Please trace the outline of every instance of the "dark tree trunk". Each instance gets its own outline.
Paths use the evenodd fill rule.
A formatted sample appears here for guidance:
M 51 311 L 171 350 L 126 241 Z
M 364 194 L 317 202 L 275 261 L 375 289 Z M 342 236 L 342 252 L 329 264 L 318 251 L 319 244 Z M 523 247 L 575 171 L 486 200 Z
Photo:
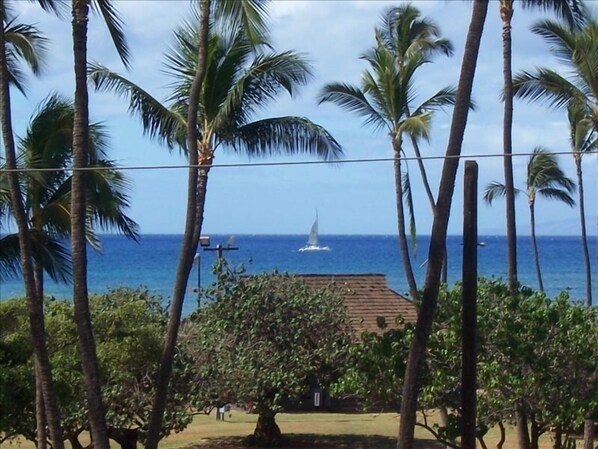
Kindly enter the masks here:
M 587 238 L 585 214 L 584 187 L 583 188 L 582 159 L 581 154 L 574 154 L 575 160 L 578 188 L 578 196 L 580 216 L 581 238 L 585 272 L 586 284 L 586 296 L 585 305 L 591 307 L 593 303 L 592 296 L 592 285 L 591 266 Z
M 43 398 L 43 389 L 40 374 L 40 368 L 37 359 L 35 359 L 35 385 L 36 387 L 35 392 L 36 408 L 35 406 L 36 414 L 36 449 L 47 449 L 47 424 L 44 399 Z
M 480 43 L 488 8 L 488 0 L 475 0 L 464 53 L 448 145 L 439 188 L 436 213 L 434 219 L 431 236 L 427 271 L 421 307 L 416 325 L 414 338 L 409 353 L 405 375 L 401 408 L 399 434 L 397 445 L 398 449 L 413 449 L 418 393 L 418 374 L 423 358 L 436 310 L 448 223 L 459 160 L 460 153 L 471 100 L 471 95 Z
M 516 423 L 518 439 L 518 443 L 519 449 L 530 449 L 530 438 L 528 426 L 528 422 L 527 417 L 524 411 L 519 407 L 516 412 Z
M 254 434 L 250 437 L 248 443 L 255 446 L 269 448 L 282 446 L 284 442 L 282 436 L 280 429 L 275 421 L 275 417 L 276 413 L 269 410 L 260 410 Z
M 137 449 L 137 444 L 138 440 L 139 432 L 137 428 L 133 429 L 121 428 L 109 428 L 109 437 L 118 443 L 121 447 L 121 449 Z
M 531 425 L 530 440 L 530 448 L 533 449 L 539 449 L 539 439 L 541 435 L 540 428 L 539 424 L 537 423 L 535 419 L 532 418 L 530 421 Z
M 67 438 L 72 448 L 73 449 L 85 449 L 78 439 L 78 436 L 71 436 Z
M 553 449 L 561 449 L 563 448 L 562 433 L 562 428 L 558 425 L 555 430 L 554 439 Z
M 187 131 L 186 140 L 190 167 L 188 173 L 187 211 L 182 245 L 178 263 L 172 302 L 158 373 L 156 392 L 153 402 L 145 448 L 150 449 L 157 449 L 160 436 L 176 344 L 186 289 L 201 230 L 207 183 L 207 170 L 198 170 L 196 166 L 200 162 L 199 155 L 197 126 L 199 97 L 206 69 L 210 0 L 201 0 L 198 30 L 198 61 L 197 68 L 189 96 L 189 105 L 187 119 Z M 198 177 L 198 171 L 202 171 L 206 175 Z M 203 181 L 203 192 L 198 192 L 202 187 Z
M 512 162 L 512 137 L 513 103 L 512 73 L 511 62 L 512 55 L 511 40 L 511 20 L 513 12 L 513 0 L 500 0 L 500 14 L 502 21 L 503 65 L 503 77 L 504 87 L 503 91 L 504 101 L 503 132 L 503 142 L 506 212 L 507 236 L 508 280 L 509 288 L 513 296 L 517 292 L 517 250 L 515 204 L 515 193 Z
M 496 449 L 502 449 L 506 440 L 506 430 L 502 421 L 498 421 L 498 425 L 500 432 L 500 437 L 498 442 L 496 446 Z
M 413 271 L 405 228 L 405 222 L 403 198 L 402 169 L 401 171 L 401 146 L 400 137 L 393 139 L 394 161 L 395 188 L 396 196 L 397 218 L 399 245 L 405 274 L 409 287 L 410 293 L 412 300 L 419 300 L 419 294 Z
M 594 449 L 595 429 L 595 424 L 593 419 L 587 416 L 584 421 L 584 444 L 583 449 Z
M 535 210 L 534 203 L 530 202 L 529 206 L 530 210 L 531 233 L 532 241 L 532 247 L 534 258 L 535 266 L 538 282 L 539 290 L 544 291 L 543 281 L 541 273 L 539 257 L 539 253 L 538 249 L 535 228 Z
M 73 299 L 78 342 L 87 396 L 89 422 L 94 449 L 109 449 L 109 445 L 104 407 L 102 403 L 99 370 L 90 313 L 87 283 L 86 212 L 86 173 L 82 170 L 88 166 L 88 128 L 89 124 L 87 80 L 87 30 L 89 7 L 87 0 L 72 0 L 72 24 L 75 84 L 73 135 L 73 170 L 71 190 L 71 250 L 73 266 Z
M 12 124 L 11 104 L 6 54 L 6 44 L 4 32 L 0 30 L 0 108 L 2 132 L 5 151 L 5 166 L 9 170 L 6 174 L 11 201 L 11 205 L 18 231 L 21 270 L 23 277 L 36 366 L 36 395 L 41 389 L 52 444 L 54 449 L 64 449 L 61 426 L 60 411 L 54 390 L 49 357 L 46 344 L 46 337 L 43 308 L 43 299 L 38 294 L 35 281 L 29 223 L 27 217 L 24 206 L 17 171 L 11 171 L 17 169 L 15 145 Z M 4 1 L 0 0 L 0 12 L 3 22 L 6 8 Z

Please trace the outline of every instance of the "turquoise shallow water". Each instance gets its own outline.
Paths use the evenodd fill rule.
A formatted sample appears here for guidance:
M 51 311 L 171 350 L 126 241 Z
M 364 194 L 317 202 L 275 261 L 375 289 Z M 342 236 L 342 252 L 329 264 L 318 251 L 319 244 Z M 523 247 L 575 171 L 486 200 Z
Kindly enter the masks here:
M 238 235 L 235 244 L 240 250 L 227 252 L 225 256 L 232 265 L 243 264 L 249 273 L 257 273 L 276 269 L 293 273 L 382 273 L 386 275 L 389 285 L 398 292 L 405 293 L 407 289 L 400 260 L 396 236 L 320 236 L 320 243 L 332 247 L 330 252 L 309 253 L 296 251 L 305 244 L 306 236 L 274 236 Z M 107 235 L 102 237 L 103 254 L 89 252 L 89 292 L 102 292 L 117 286 L 144 286 L 168 300 L 171 294 L 181 239 L 179 235 L 144 235 L 138 245 L 119 236 Z M 584 276 L 579 238 L 544 236 L 538 239 L 545 289 L 551 296 L 567 288 L 573 298 L 580 299 L 584 294 Z M 506 278 L 506 248 L 504 236 L 480 236 L 486 246 L 478 248 L 479 275 Z M 518 252 L 520 282 L 533 287 L 537 287 L 529 237 L 519 237 Z M 449 265 L 449 283 L 461 278 L 461 237 L 451 236 L 448 241 Z M 429 239 L 419 236 L 414 265 L 419 282 L 423 283 L 426 268 L 425 264 Z M 211 269 L 216 257 L 215 252 L 201 251 L 201 282 L 204 287 L 213 281 Z M 21 279 L 3 280 L 0 286 L 0 300 L 24 294 Z M 598 303 L 598 277 L 596 240 L 593 236 L 591 243 L 592 272 L 594 279 L 593 300 Z M 197 272 L 195 267 L 189 282 L 189 293 L 185 308 L 185 314 L 194 309 L 196 304 L 192 290 L 197 284 Z M 46 292 L 59 297 L 70 297 L 70 286 L 58 285 L 48 282 Z M 212 236 L 212 245 L 225 244 L 228 236 Z

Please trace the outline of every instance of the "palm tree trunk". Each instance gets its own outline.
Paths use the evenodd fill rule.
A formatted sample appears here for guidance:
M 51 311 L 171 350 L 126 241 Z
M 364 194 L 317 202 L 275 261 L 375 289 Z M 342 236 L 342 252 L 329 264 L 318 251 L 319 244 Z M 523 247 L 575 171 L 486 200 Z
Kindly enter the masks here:
M 503 129 L 503 141 L 506 211 L 507 237 L 508 277 L 509 290 L 513 296 L 517 289 L 517 248 L 515 206 L 515 193 L 512 162 L 512 137 L 513 103 L 512 72 L 511 64 L 512 52 L 511 45 L 511 20 L 513 12 L 513 0 L 500 0 L 500 13 L 502 21 L 503 60 L 504 104 Z
M 45 402 L 43 396 L 43 390 L 40 375 L 40 369 L 38 360 L 35 357 L 35 367 L 36 419 L 36 427 L 37 425 L 36 436 L 37 439 L 36 444 L 37 449 L 47 449 L 47 424 L 45 406 Z M 33 261 L 34 271 L 34 277 L 37 297 L 41 299 L 42 307 L 44 307 L 43 274 L 43 269 L 40 262 Z
M 412 300 L 419 300 L 419 294 L 416 283 L 410 256 L 409 249 L 405 228 L 405 223 L 403 197 L 402 172 L 401 167 L 401 137 L 393 139 L 394 161 L 395 186 L 396 192 L 397 221 L 398 229 L 399 243 L 405 275 L 409 286 L 410 293 Z
M 198 61 L 197 68 L 189 96 L 187 122 L 187 134 L 186 139 L 189 161 L 187 205 L 185 228 L 177 269 L 172 302 L 160 363 L 156 388 L 156 394 L 153 401 L 145 448 L 150 449 L 157 449 L 161 431 L 168 387 L 171 375 L 175 349 L 181 318 L 185 294 L 202 224 L 198 218 L 203 216 L 203 204 L 205 200 L 205 188 L 202 196 L 198 192 L 198 170 L 195 166 L 199 163 L 198 150 L 198 134 L 197 129 L 198 101 L 206 71 L 208 36 L 210 0 L 201 0 L 199 20 Z M 205 179 L 207 183 L 207 170 Z
M 415 423 L 416 423 L 417 400 L 419 391 L 418 377 L 436 310 L 447 230 L 459 159 L 465 129 L 471 100 L 471 94 L 481 39 L 488 8 L 488 0 L 474 0 L 472 16 L 467 37 L 449 139 L 446 153 L 448 157 L 444 163 L 437 200 L 437 207 L 432 229 L 426 278 L 421 306 L 407 362 L 401 406 L 399 433 L 397 449 L 413 449 Z
M 36 434 L 36 449 L 47 449 L 47 430 L 46 428 L 47 424 L 45 408 L 45 403 L 43 397 L 43 391 L 39 363 L 35 358 L 35 393 L 36 427 L 37 425 Z
M 537 277 L 540 291 L 544 291 L 539 259 L 539 253 L 537 245 L 536 235 L 535 228 L 535 210 L 534 203 L 532 200 L 529 205 L 530 211 L 531 231 L 532 243 L 532 247 L 534 258 Z
M 584 263 L 586 283 L 586 294 L 585 305 L 591 307 L 593 303 L 592 296 L 592 285 L 591 268 L 588 245 L 587 238 L 585 214 L 584 188 L 583 186 L 582 159 L 580 154 L 574 154 L 575 160 L 578 187 L 581 235 L 581 239 Z
M 102 401 L 98 363 L 89 307 L 87 283 L 86 220 L 86 175 L 83 169 L 88 165 L 88 128 L 89 124 L 88 107 L 89 107 L 87 85 L 87 28 L 89 8 L 87 0 L 72 0 L 72 27 L 75 77 L 75 88 L 73 134 L 73 168 L 71 198 L 71 247 L 73 267 L 73 301 L 78 342 L 87 396 L 89 422 L 94 449 L 109 449 L 109 444 L 104 405 Z
M 46 344 L 46 337 L 42 299 L 37 294 L 32 258 L 32 249 L 29 226 L 22 198 L 17 171 L 11 171 L 17 169 L 14 136 L 12 126 L 12 117 L 6 51 L 5 35 L 2 28 L 0 32 L 0 108 L 2 132 L 5 150 L 5 163 L 8 170 L 7 175 L 12 208 L 18 230 L 20 261 L 27 301 L 28 312 L 35 358 L 36 362 L 36 378 L 43 393 L 49 430 L 52 443 L 54 449 L 64 449 L 61 426 L 60 410 L 53 386 L 51 367 Z M 0 0 L 0 14 L 4 24 L 5 6 L 4 1 Z

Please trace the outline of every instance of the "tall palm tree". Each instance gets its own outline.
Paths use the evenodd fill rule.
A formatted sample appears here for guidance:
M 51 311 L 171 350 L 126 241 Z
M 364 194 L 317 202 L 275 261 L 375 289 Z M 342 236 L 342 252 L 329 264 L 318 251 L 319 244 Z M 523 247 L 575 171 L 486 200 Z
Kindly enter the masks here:
M 411 261 L 405 225 L 404 201 L 406 192 L 401 158 L 404 152 L 403 141 L 406 135 L 416 142 L 421 138 L 428 139 L 430 123 L 433 111 L 443 106 L 454 104 L 454 89 L 449 87 L 442 89 L 417 107 L 412 104 L 415 95 L 413 83 L 417 69 L 432 61 L 428 58 L 434 51 L 442 49 L 447 53 L 450 49 L 449 42 L 432 40 L 437 30 L 429 29 L 430 23 L 419 19 L 419 12 L 412 6 L 390 9 L 383 18 L 384 28 L 376 30 L 376 46 L 361 57 L 369 63 L 371 70 L 364 71 L 360 87 L 339 83 L 333 83 L 325 85 L 319 97 L 319 103 L 332 102 L 349 111 L 364 117 L 364 124 L 372 126 L 376 130 L 383 130 L 389 133 L 393 150 L 398 233 L 403 265 L 411 297 L 417 299 L 419 295 Z M 420 165 L 425 180 L 425 169 Z M 413 34 L 405 39 L 407 33 Z M 430 203 L 434 205 L 433 195 Z
M 512 131 L 513 109 L 512 55 L 511 23 L 514 10 L 513 5 L 515 0 L 500 0 L 499 6 L 502 25 L 503 59 L 503 80 L 504 86 L 503 90 L 504 104 L 503 131 L 503 142 L 506 209 L 507 241 L 507 254 L 508 282 L 510 291 L 515 294 L 517 286 L 517 250 L 515 204 L 515 196 L 512 161 Z M 525 9 L 537 8 L 554 11 L 558 16 L 566 20 L 569 24 L 573 25 L 583 20 L 581 9 L 581 0 L 519 0 L 520 5 Z M 520 448 L 525 449 L 529 448 L 529 437 L 520 434 Z M 527 425 L 522 422 L 520 428 Z
M 506 210 L 507 242 L 507 254 L 508 282 L 510 291 L 515 294 L 517 287 L 517 247 L 516 232 L 515 199 L 512 160 L 512 132 L 513 110 L 512 57 L 511 23 L 514 10 L 515 0 L 500 0 L 499 8 L 502 25 L 503 62 L 503 98 L 504 102 L 503 125 L 503 143 Z M 583 16 L 581 4 L 581 0 L 519 0 L 519 4 L 525 9 L 537 8 L 547 11 L 552 11 L 565 20 L 572 26 L 583 22 Z M 530 441 L 525 441 L 520 445 L 521 449 L 527 449 Z
M 87 30 L 90 4 L 99 12 L 107 26 L 113 42 L 122 61 L 127 67 L 130 56 L 123 31 L 123 25 L 111 0 L 71 0 L 72 29 L 75 81 L 73 138 L 73 174 L 71 184 L 71 254 L 73 262 L 73 298 L 79 347 L 86 388 L 90 428 L 95 448 L 100 449 L 109 449 L 109 445 L 104 406 L 101 397 L 98 364 L 90 314 L 87 281 L 86 223 L 86 169 L 88 165 L 89 125 L 89 105 L 87 85 Z
M 421 305 L 407 362 L 401 402 L 399 433 L 397 444 L 397 449 L 413 449 L 414 435 L 419 389 L 418 376 L 425 353 L 437 305 L 449 217 L 463 138 L 471 102 L 471 95 L 480 44 L 488 8 L 488 0 L 474 0 L 472 14 L 468 32 L 455 101 L 449 138 L 439 189 L 429 248 L 427 270 Z
M 589 17 L 586 25 L 579 30 L 572 30 L 563 24 L 553 21 L 543 21 L 533 27 L 531 31 L 542 36 L 551 46 L 551 51 L 563 65 L 569 69 L 571 75 L 567 77 L 551 69 L 539 68 L 532 72 L 523 72 L 514 76 L 513 83 L 515 96 L 530 101 L 544 101 L 554 109 L 567 109 L 570 125 L 570 141 L 577 172 L 578 201 L 580 208 L 581 237 L 586 271 L 586 303 L 589 307 L 592 303 L 591 270 L 586 232 L 585 208 L 581 159 L 585 153 L 596 150 L 596 134 L 598 130 L 598 64 L 598 20 Z
M 532 246 L 538 283 L 540 291 L 544 290 L 540 266 L 536 235 L 535 216 L 535 203 L 538 196 L 559 201 L 573 207 L 575 203 L 570 194 L 575 190 L 575 183 L 566 176 L 559 166 L 556 156 L 541 147 L 536 147 L 529 159 L 527 166 L 526 191 L 530 213 L 530 218 Z M 506 190 L 504 183 L 492 182 L 485 188 L 484 199 L 488 204 L 492 204 L 493 200 L 499 197 L 504 197 Z M 515 189 L 515 195 L 521 193 L 520 189 Z
M 11 83 L 24 93 L 23 79 L 19 64 L 23 62 L 32 69 L 34 74 L 39 74 L 41 67 L 40 63 L 45 49 L 45 40 L 35 27 L 16 24 L 11 16 L 9 7 L 4 0 L 0 0 L 1 29 L 0 34 L 0 110 L 2 131 L 4 143 L 8 190 L 18 232 L 20 266 L 24 281 L 35 357 L 36 375 L 36 389 L 38 400 L 37 420 L 38 424 L 47 422 L 51 440 L 55 449 L 63 449 L 60 412 L 57 399 L 54 391 L 50 363 L 47 350 L 42 298 L 36 293 L 34 269 L 32 262 L 32 245 L 30 239 L 30 231 L 21 194 L 21 188 L 16 170 L 17 164 L 15 144 L 12 125 L 10 90 Z M 45 426 L 38 425 L 39 444 L 42 449 L 46 442 Z M 39 2 L 43 8 L 53 9 L 55 5 L 49 4 L 44 0 Z
M 302 56 L 294 52 L 275 52 L 262 48 L 260 52 L 255 52 L 257 41 L 248 34 L 242 25 L 221 27 L 214 24 L 209 35 L 208 52 L 200 90 L 197 86 L 198 74 L 204 63 L 199 50 L 201 41 L 196 32 L 197 11 L 194 17 L 175 33 L 175 46 L 166 58 L 168 72 L 173 76 L 172 93 L 164 104 L 130 81 L 104 67 L 93 66 L 89 76 L 98 89 L 114 91 L 130 98 L 130 110 L 140 117 L 147 133 L 172 148 L 177 146 L 186 153 L 190 164 L 187 218 L 164 349 L 156 397 L 165 392 L 169 377 L 167 371 L 178 329 L 186 287 L 203 221 L 208 176 L 215 152 L 221 147 L 252 157 L 264 157 L 275 154 L 309 153 L 325 159 L 335 159 L 341 155 L 340 145 L 321 127 L 303 117 L 281 117 L 253 120 L 255 113 L 280 94 L 286 92 L 292 95 L 299 86 L 306 83 L 310 75 L 310 68 Z M 157 433 L 145 443 L 148 449 L 156 447 L 159 433 L 157 404 L 156 399 L 150 426 Z M 191 100 L 194 92 L 199 96 L 197 101 Z M 206 18 L 200 9 L 198 18 Z M 201 2 L 200 8 L 210 6 Z
M 415 52 L 421 52 L 431 59 L 434 55 L 441 54 L 452 57 L 453 47 L 450 41 L 441 37 L 441 32 L 437 24 L 427 18 L 421 16 L 421 12 L 410 4 L 387 8 L 381 17 L 380 27 L 375 29 L 377 42 L 383 45 L 394 54 L 400 71 L 410 56 Z M 435 209 L 435 198 L 430 185 L 418 142 L 414 136 L 410 136 L 410 140 L 413 147 L 424 189 L 433 213 Z M 411 227 L 413 239 L 415 225 L 412 208 L 407 198 L 407 204 L 410 210 Z M 443 273 L 443 282 L 446 282 L 448 262 L 445 250 L 445 259 Z M 404 182 L 406 194 L 411 192 L 410 184 Z M 410 108 L 407 104 L 406 117 L 411 115 Z

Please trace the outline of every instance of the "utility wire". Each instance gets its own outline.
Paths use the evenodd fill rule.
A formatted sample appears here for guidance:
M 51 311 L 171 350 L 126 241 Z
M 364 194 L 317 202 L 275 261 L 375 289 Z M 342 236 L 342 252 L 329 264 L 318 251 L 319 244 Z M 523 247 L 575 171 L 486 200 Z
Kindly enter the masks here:
M 66 167 L 52 168 L 33 168 L 25 167 L 13 169 L 8 169 L 4 168 L 0 169 L 0 173 L 17 172 L 49 172 L 66 171 L 70 172 L 77 171 L 103 171 L 107 170 L 128 171 L 139 171 L 184 169 L 195 168 L 199 169 L 244 168 L 278 166 L 332 165 L 345 164 L 387 162 L 395 161 L 395 158 L 366 158 L 364 159 L 344 159 L 329 161 L 299 161 L 261 162 L 233 163 L 202 165 L 190 165 L 186 164 L 164 165 L 96 167 L 92 166 L 79 168 Z M 434 156 L 422 156 L 420 159 L 415 156 L 409 156 L 401 157 L 401 161 L 428 160 L 464 159 L 495 158 L 504 158 L 503 154 L 464 154 L 451 156 L 442 155 Z M 516 153 L 511 155 L 512 158 L 519 157 L 530 156 L 535 153 L 530 152 L 528 153 Z M 555 155 L 571 155 L 575 153 L 569 151 L 564 151 L 560 152 L 550 152 Z

